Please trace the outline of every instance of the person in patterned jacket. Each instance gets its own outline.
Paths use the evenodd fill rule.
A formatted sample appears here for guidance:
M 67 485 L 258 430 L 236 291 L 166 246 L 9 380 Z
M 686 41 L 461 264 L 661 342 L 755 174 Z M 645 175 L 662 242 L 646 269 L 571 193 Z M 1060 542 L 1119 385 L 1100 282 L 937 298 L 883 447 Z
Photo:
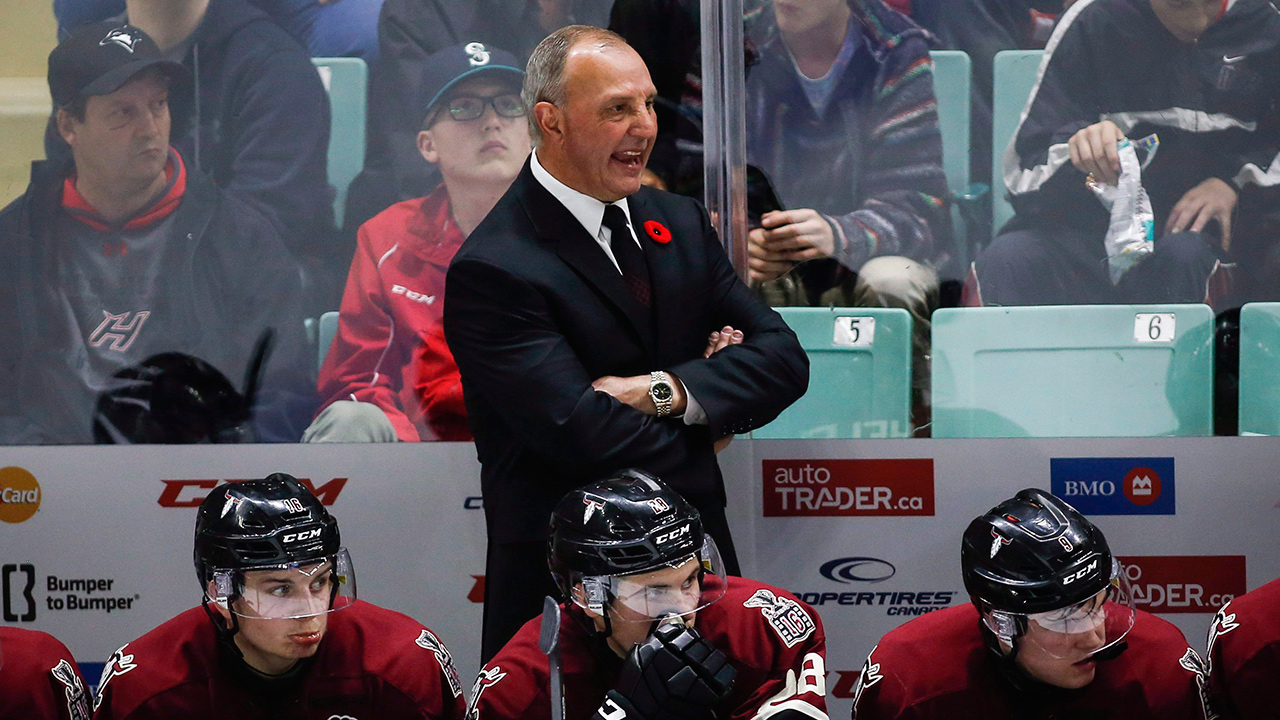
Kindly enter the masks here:
M 204 594 L 201 606 L 186 611 L 117 650 L 104 666 L 95 707 L 95 720 L 332 720 L 336 719 L 460 720 L 464 710 L 461 685 L 448 650 L 432 632 L 408 616 L 356 599 L 354 569 L 334 519 L 315 496 L 292 476 L 277 472 L 262 480 L 223 484 L 211 492 L 197 512 L 194 555 L 197 574 Z
M 784 590 L 724 574 L 715 543 L 704 533 L 697 510 L 653 475 L 626 469 L 615 476 L 572 491 L 559 502 L 550 522 L 549 563 L 565 603 L 547 607 L 542 618 L 529 621 L 481 670 L 472 688 L 468 720 L 693 720 L 716 717 L 735 720 L 825 720 L 825 635 L 815 611 Z M 554 649 L 539 643 L 555 637 Z
M 1039 489 L 1026 489 L 975 519 L 964 533 L 961 554 L 963 580 L 973 603 L 946 609 L 917 618 L 886 634 L 872 651 L 854 688 L 853 720 L 923 720 L 979 717 L 991 720 L 1204 720 L 1203 663 L 1175 625 L 1133 607 L 1133 594 L 1123 569 L 1113 556 L 1101 531 L 1065 502 Z
M 752 26 L 760 59 L 747 73 L 746 125 L 748 162 L 763 171 L 777 197 L 754 209 L 763 212 L 748 238 L 750 275 L 772 305 L 848 305 L 904 308 L 913 314 L 915 387 L 927 386 L 930 315 L 939 303 L 939 271 L 947 268 L 952 255 L 951 229 L 928 33 L 878 0 L 776 0 Z

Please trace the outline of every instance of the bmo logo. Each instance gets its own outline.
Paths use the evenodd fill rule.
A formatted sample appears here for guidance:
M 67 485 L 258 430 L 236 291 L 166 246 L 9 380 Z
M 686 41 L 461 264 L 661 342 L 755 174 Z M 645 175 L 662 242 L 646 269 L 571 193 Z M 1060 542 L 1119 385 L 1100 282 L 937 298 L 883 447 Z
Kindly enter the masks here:
M 1139 467 L 1130 471 L 1125 477 L 1123 483 L 1123 492 L 1130 502 L 1139 506 L 1148 506 L 1158 500 L 1161 494 L 1162 482 L 1158 473 L 1148 467 Z
M 1162 458 L 1056 458 L 1051 461 L 1051 491 L 1087 515 L 1175 514 L 1174 473 L 1174 458 Z

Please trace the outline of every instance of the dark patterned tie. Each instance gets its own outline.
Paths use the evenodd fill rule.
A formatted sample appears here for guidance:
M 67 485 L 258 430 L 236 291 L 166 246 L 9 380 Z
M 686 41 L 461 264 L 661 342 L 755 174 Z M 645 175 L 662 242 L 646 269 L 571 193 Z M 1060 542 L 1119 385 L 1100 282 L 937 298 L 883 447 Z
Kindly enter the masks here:
M 619 206 L 611 204 L 606 206 L 603 219 L 603 225 L 611 230 L 611 248 L 627 286 L 639 302 L 647 308 L 650 304 L 650 282 L 648 268 L 642 251 L 633 237 L 624 212 Z

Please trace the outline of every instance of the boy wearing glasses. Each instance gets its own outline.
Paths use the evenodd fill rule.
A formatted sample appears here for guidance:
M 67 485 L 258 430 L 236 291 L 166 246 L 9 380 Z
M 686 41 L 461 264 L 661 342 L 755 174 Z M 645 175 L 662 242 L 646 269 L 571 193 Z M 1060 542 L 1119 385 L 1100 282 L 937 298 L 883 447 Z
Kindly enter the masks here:
M 1203 719 L 1201 662 L 1176 626 L 1133 607 L 1133 594 L 1121 565 L 1113 556 L 1101 531 L 1065 502 L 1041 490 L 1027 488 L 974 520 L 963 535 L 961 554 L 963 580 L 972 603 L 924 615 L 885 635 L 868 657 L 854 691 L 853 720 L 953 718 L 1103 718 L 1195 720 Z
M 309 720 L 317 718 L 393 718 L 400 720 L 458 720 L 464 712 L 460 683 L 448 651 L 436 636 L 407 616 L 357 599 L 355 571 L 334 519 L 314 495 L 290 475 L 275 473 L 264 479 L 220 485 L 201 503 L 196 520 L 194 560 L 203 595 L 201 606 L 188 610 L 117 650 L 104 667 L 94 711 L 95 720 L 152 720 L 232 718 L 239 720 Z
M 424 160 L 439 166 L 444 182 L 426 197 L 396 203 L 361 226 L 340 311 L 338 329 L 319 375 L 322 410 L 304 436 L 304 441 L 360 442 L 383 441 L 470 440 L 458 369 L 443 337 L 442 316 L 445 273 L 457 249 L 508 188 L 530 152 L 531 145 L 520 92 L 523 75 L 511 53 L 474 42 L 445 49 L 427 58 L 423 73 L 431 93 L 417 147 Z

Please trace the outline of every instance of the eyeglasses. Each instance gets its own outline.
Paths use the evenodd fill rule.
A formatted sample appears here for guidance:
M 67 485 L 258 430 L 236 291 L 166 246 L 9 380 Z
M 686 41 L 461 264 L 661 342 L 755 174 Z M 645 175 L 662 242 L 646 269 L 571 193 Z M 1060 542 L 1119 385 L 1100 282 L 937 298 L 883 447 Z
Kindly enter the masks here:
M 492 106 L 499 116 L 507 118 L 517 118 L 525 115 L 525 108 L 520 96 L 516 94 L 503 94 L 489 97 L 465 96 L 456 96 L 447 101 L 444 110 L 448 117 L 456 121 L 469 121 L 479 118 L 484 113 L 487 106 Z

